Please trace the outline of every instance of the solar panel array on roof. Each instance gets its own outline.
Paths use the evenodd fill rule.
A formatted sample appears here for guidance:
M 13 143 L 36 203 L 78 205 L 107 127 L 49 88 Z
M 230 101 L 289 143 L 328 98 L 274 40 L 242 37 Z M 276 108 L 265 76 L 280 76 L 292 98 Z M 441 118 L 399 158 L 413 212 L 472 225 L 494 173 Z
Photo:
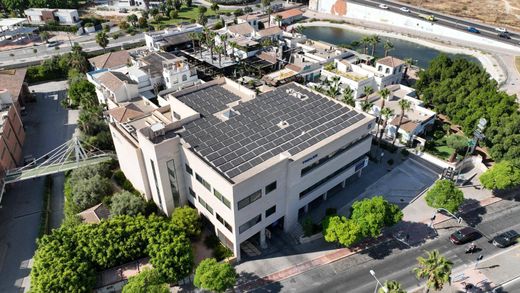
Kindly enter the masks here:
M 180 134 L 193 148 L 197 152 L 211 164 L 227 176 L 232 178 L 269 159 L 286 151 L 294 155 L 307 148 L 363 119 L 364 115 L 294 84 L 288 84 L 270 92 L 258 96 L 254 99 L 242 103 L 232 108 L 239 115 L 233 115 L 227 121 L 222 121 L 211 114 L 227 109 L 226 105 L 240 98 L 217 84 L 176 98 L 203 114 L 204 118 L 185 125 L 185 131 Z M 287 89 L 306 95 L 305 100 L 289 93 Z M 286 121 L 289 126 L 279 127 L 281 121 Z

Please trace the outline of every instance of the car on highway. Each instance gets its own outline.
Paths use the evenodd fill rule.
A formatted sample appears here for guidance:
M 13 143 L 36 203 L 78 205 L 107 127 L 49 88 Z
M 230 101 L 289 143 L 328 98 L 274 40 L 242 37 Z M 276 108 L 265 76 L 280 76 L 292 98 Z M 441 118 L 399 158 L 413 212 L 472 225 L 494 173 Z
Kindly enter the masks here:
M 497 27 L 496 29 L 495 27 L 495 30 L 502 33 L 506 33 L 508 32 L 506 28 L 501 27 Z
M 506 32 L 502 32 L 497 35 L 501 38 L 507 39 L 511 39 L 511 36 Z
M 380 3 L 379 8 L 384 9 L 389 9 L 389 7 L 385 4 L 381 4 Z
M 411 11 L 406 7 L 402 7 L 401 6 L 400 11 L 408 13 Z
M 449 240 L 453 243 L 458 245 L 473 241 L 481 237 L 481 233 L 477 230 L 471 227 L 466 227 L 461 229 L 460 229 L 451 234 Z
M 47 43 L 46 46 L 46 47 L 50 48 L 51 47 L 55 47 L 57 46 L 62 42 L 58 41 L 51 41 Z
M 467 31 L 473 33 L 477 33 L 477 34 L 481 32 L 477 29 L 477 28 L 469 26 L 468 28 L 467 26 Z
M 509 230 L 494 237 L 492 242 L 496 247 L 503 248 L 507 247 L 517 242 L 517 240 L 520 236 L 517 232 L 513 230 Z

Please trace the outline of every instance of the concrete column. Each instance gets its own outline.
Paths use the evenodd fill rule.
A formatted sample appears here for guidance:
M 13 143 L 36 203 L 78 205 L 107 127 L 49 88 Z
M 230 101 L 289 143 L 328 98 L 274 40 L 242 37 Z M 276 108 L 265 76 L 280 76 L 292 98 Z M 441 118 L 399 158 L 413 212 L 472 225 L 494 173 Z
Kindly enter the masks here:
M 233 245 L 234 254 L 236 257 L 237 264 L 238 263 L 240 263 L 241 257 L 240 253 L 241 253 L 240 249 L 240 245 L 239 245 L 237 240 L 235 238 L 235 241 Z
M 265 228 L 262 228 L 260 232 L 260 245 L 262 249 L 263 249 L 267 248 L 266 237 Z
M 328 192 L 325 192 L 323 196 L 324 201 L 326 201 L 328 198 Z
M 346 179 L 342 181 L 342 188 L 345 188 L 346 184 L 346 180 L 348 179 Z
M 307 205 L 309 204 L 305 205 L 304 210 L 305 213 L 308 213 L 309 209 L 309 205 Z

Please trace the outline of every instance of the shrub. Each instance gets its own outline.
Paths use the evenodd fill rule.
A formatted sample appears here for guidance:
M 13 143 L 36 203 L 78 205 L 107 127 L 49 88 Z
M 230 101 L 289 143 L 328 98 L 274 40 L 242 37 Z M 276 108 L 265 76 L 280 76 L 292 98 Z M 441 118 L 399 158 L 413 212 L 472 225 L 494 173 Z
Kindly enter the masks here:
M 219 243 L 218 245 L 213 248 L 213 257 L 214 257 L 218 260 L 216 261 L 221 261 L 225 259 L 233 256 L 233 252 L 228 248 L 223 245 L 224 244 Z
M 199 236 L 201 232 L 201 225 L 199 216 L 197 210 L 194 209 L 188 206 L 177 208 L 173 211 L 171 218 L 173 225 L 180 229 L 189 237 L 195 238 Z
M 236 282 L 237 276 L 235 269 L 231 265 L 227 263 L 219 263 L 214 259 L 204 259 L 199 265 L 196 270 L 194 278 L 194 285 L 199 288 L 213 291 L 214 292 L 224 292 L 228 289 L 233 288 Z
M 128 191 L 122 191 L 115 194 L 111 197 L 110 212 L 112 216 L 124 215 L 135 216 L 139 214 L 144 214 L 146 206 L 146 203 L 142 197 Z

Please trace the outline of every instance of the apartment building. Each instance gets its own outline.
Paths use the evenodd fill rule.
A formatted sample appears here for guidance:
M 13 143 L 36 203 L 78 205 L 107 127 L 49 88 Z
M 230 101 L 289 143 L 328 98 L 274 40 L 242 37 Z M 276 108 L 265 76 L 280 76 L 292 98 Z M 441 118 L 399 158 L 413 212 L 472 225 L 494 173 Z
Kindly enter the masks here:
M 164 213 L 170 215 L 174 208 L 187 204 L 195 207 L 214 227 L 216 236 L 240 258 L 241 244 L 254 238 L 261 246 L 265 244 L 266 230 L 281 228 L 288 231 L 294 228 L 298 220 L 315 202 L 327 199 L 345 186 L 347 178 L 359 174 L 367 164 L 367 156 L 371 143 L 370 131 L 375 124 L 374 118 L 295 83 L 291 83 L 260 95 L 226 78 L 222 78 L 167 95 L 168 105 L 147 113 L 133 112 L 133 117 L 121 124 L 112 118 L 110 125 L 116 151 L 121 163 L 121 168 L 127 177 L 146 198 L 153 200 Z
M 17 102 L 14 101 L 10 92 L 6 89 L 0 89 L 0 174 L 4 174 L 8 170 L 16 167 L 22 162 L 22 149 L 25 137 L 25 133 L 20 115 L 20 108 Z

